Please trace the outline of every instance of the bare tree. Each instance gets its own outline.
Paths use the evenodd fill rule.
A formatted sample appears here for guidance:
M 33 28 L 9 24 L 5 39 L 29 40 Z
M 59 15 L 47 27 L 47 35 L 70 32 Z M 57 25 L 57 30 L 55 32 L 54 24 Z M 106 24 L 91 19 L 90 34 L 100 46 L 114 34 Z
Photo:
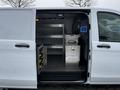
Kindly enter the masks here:
M 16 8 L 21 8 L 19 7 L 24 8 L 32 5 L 35 0 L 1 0 L 2 3 L 9 5 Z
M 65 0 L 66 5 L 71 7 L 75 6 L 82 7 L 90 7 L 94 2 L 94 0 Z

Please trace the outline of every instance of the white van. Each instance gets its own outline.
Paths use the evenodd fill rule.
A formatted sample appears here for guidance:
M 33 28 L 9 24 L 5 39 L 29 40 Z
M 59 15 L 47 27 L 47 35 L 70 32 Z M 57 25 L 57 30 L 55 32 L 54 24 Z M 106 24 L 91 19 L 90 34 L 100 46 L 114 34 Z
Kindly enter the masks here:
M 0 88 L 37 88 L 37 85 L 43 83 L 58 83 L 62 84 L 66 83 L 81 84 L 120 84 L 120 12 L 112 10 L 105 9 L 87 8 L 82 9 L 78 8 L 74 9 L 70 8 L 47 9 L 0 9 Z

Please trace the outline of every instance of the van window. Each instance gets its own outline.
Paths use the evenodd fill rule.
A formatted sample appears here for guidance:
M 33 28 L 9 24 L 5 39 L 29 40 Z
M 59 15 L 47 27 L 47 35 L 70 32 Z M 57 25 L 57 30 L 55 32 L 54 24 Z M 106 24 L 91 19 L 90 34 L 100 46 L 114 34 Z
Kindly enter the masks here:
M 120 42 L 120 15 L 114 14 L 116 13 L 104 12 L 98 12 L 97 16 L 98 14 L 98 21 L 99 35 L 99 41 L 108 42 Z

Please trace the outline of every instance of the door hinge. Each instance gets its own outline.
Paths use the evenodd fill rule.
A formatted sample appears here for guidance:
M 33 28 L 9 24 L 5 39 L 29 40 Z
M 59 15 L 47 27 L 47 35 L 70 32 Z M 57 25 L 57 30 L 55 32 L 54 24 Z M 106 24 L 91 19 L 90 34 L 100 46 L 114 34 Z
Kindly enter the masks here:
M 91 28 L 91 24 L 88 25 L 89 31 Z
M 89 71 L 87 74 L 87 77 L 91 76 L 90 75 Z
M 88 60 L 91 60 L 91 55 L 89 55 L 88 58 Z
M 91 51 L 89 48 L 89 53 Z

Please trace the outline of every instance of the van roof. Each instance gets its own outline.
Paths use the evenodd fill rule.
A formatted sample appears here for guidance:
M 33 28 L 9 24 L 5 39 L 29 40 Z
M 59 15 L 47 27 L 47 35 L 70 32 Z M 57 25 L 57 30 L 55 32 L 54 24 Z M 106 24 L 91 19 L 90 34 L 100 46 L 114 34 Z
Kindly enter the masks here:
M 17 10 L 28 9 L 41 10 L 102 10 L 113 11 L 120 12 L 120 11 L 112 9 L 104 8 L 90 7 L 46 7 L 32 8 L 6 8 L 2 7 L 4 8 L 0 8 L 0 10 L 5 10 L 5 9 L 9 10 L 13 9 L 11 10 Z

